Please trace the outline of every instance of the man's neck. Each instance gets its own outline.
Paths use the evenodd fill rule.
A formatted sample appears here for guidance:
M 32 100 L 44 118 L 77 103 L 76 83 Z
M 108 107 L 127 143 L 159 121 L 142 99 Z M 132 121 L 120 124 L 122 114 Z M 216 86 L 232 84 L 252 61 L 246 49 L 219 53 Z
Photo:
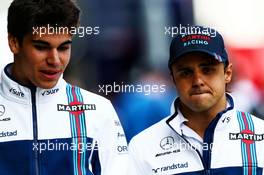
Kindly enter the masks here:
M 205 131 L 209 125 L 219 112 L 225 110 L 227 104 L 226 97 L 225 98 L 225 99 L 219 102 L 219 103 L 207 110 L 199 112 L 195 111 L 192 110 L 183 104 L 181 102 L 179 108 L 184 117 L 189 121 L 185 122 L 185 124 L 192 129 L 200 136 L 203 138 L 204 136 Z

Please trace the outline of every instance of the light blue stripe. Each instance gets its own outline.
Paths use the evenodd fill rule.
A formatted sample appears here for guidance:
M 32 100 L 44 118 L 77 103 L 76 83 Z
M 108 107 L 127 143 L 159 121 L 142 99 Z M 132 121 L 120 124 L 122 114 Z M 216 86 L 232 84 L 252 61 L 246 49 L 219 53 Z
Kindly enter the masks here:
M 254 127 L 253 122 L 251 117 L 248 113 L 244 114 L 246 115 L 247 121 L 249 124 L 249 130 L 253 131 L 254 133 Z
M 82 103 L 81 98 L 80 96 L 82 95 L 79 93 L 79 88 L 77 87 L 76 86 L 75 91 L 77 98 L 77 99 L 80 103 L 81 101 Z
M 255 168 L 256 164 L 256 157 L 254 153 L 254 144 L 251 144 L 250 147 L 251 154 L 252 156 L 251 155 L 252 163 L 252 175 L 255 175 L 256 174 L 254 166 Z
M 245 174 L 248 174 L 248 165 L 247 167 L 248 163 L 247 154 L 246 148 L 246 144 L 245 143 L 241 141 L 243 146 L 242 145 L 243 155 L 243 165 L 245 170 Z
M 253 154 L 254 152 L 253 148 L 254 150 L 253 145 L 254 144 L 250 144 L 250 149 L 251 155 L 252 165 L 255 165 L 255 155 Z
M 258 165 L 258 163 L 256 151 L 256 144 L 253 145 L 254 154 L 255 156 L 254 155 L 255 161 L 256 168 Z
M 241 131 L 242 131 L 244 127 L 243 126 L 243 122 L 242 115 L 240 111 L 237 111 L 237 116 L 239 124 L 240 130 Z
M 78 141 L 77 139 L 79 138 L 73 137 L 74 145 L 77 146 L 77 148 L 74 149 L 73 152 L 74 168 L 74 171 L 75 175 L 78 175 Z
M 85 157 L 86 153 L 85 155 L 86 151 L 85 147 L 86 143 L 86 136 L 83 131 L 85 130 L 84 126 L 83 125 L 83 121 L 82 117 L 83 119 L 83 115 L 82 113 L 79 117 L 80 121 L 81 133 L 81 143 L 83 144 L 84 148 L 82 151 L 83 151 L 81 155 L 81 172 L 82 170 L 83 174 L 87 174 L 85 172 Z
M 248 164 L 246 155 L 245 151 L 246 153 L 245 149 L 246 151 L 245 147 L 243 148 L 245 152 L 244 153 L 244 175 L 248 175 L 248 168 L 247 164 Z M 244 142 L 243 144 L 245 145 Z
M 76 146 L 78 142 L 78 140 L 76 140 L 76 134 L 75 121 L 75 117 L 70 113 L 69 112 L 70 118 L 71 129 L 72 135 L 72 143 L 76 144 L 74 145 Z M 78 149 L 71 150 L 73 151 L 73 161 L 74 171 L 74 175 L 78 175 L 78 171 L 77 160 Z M 68 100 L 68 104 L 69 104 L 73 101 L 72 90 L 71 92 L 72 88 L 71 85 L 67 84 L 67 91 L 66 89 Z
M 72 89 L 71 85 L 67 84 L 67 91 L 68 103 L 72 102 L 73 100 L 73 99 L 71 91 L 71 87 Z
M 257 161 L 257 157 L 255 143 L 251 144 L 250 146 L 252 157 L 252 162 L 253 166 L 257 166 L 258 165 Z
M 250 123 L 251 123 L 252 130 L 254 133 L 255 130 L 253 121 L 251 116 L 248 112 L 247 114 L 248 118 Z
M 85 169 L 86 165 L 85 167 L 86 161 L 86 145 L 87 141 L 86 143 L 86 137 L 84 137 L 83 140 L 84 150 L 82 151 L 84 151 L 82 155 L 82 161 L 80 162 L 82 162 L 81 166 L 83 174 L 84 175 L 86 175 L 86 167 Z
M 83 98 L 80 91 L 80 90 L 79 86 L 76 91 L 76 92 L 79 96 L 79 101 L 82 102 L 83 102 Z
M 82 103 L 83 102 L 83 98 L 82 95 L 80 96 L 81 98 Z M 78 90 L 80 94 L 81 94 L 81 92 L 80 87 Z

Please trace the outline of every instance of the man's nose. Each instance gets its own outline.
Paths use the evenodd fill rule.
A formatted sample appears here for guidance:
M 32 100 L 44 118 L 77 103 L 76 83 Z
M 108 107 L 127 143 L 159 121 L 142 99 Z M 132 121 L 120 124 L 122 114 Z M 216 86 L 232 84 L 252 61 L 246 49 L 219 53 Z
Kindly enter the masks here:
M 204 85 L 204 83 L 203 78 L 201 73 L 197 71 L 196 70 L 193 74 L 193 83 L 192 81 L 193 86 L 199 86 Z
M 51 49 L 48 54 L 47 61 L 48 64 L 51 65 L 56 65 L 54 66 L 60 65 L 60 59 L 59 54 L 57 50 L 58 49 Z

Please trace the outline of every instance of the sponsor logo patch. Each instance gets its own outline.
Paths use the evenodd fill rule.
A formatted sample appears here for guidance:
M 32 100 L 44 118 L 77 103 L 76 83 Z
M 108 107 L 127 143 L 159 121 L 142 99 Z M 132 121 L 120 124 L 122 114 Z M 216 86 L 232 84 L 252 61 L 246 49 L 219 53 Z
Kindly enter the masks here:
M 11 93 L 19 97 L 23 98 L 25 95 L 22 91 L 20 91 L 14 88 L 11 88 L 9 89 L 10 93 Z
M 184 163 L 174 163 L 171 165 L 166 166 L 153 169 L 152 170 L 155 174 L 158 173 L 160 173 L 173 170 L 178 169 L 184 168 L 188 168 L 188 162 Z
M 173 137 L 171 136 L 170 136 L 163 138 L 160 142 L 160 147 L 164 150 L 168 150 L 172 148 L 173 148 L 175 142 Z
M 117 150 L 119 154 L 126 154 L 128 151 L 128 146 L 124 145 L 125 146 L 117 146 Z
M 83 111 L 88 110 L 96 110 L 96 105 L 94 104 L 83 104 L 79 102 L 71 102 L 70 105 L 57 104 L 57 110 L 60 111 L 67 111 L 73 114 L 73 115 L 77 115 L 77 116 L 81 114 Z
M 5 137 L 17 136 L 17 130 L 11 132 L 9 131 L 5 132 L 7 131 L 4 131 L 0 132 L 0 138 Z
M 179 153 L 180 151 L 180 149 L 176 149 L 175 146 L 175 141 L 173 137 L 171 136 L 166 136 L 168 137 L 163 137 L 165 138 L 161 139 L 160 144 L 160 148 L 163 148 L 161 149 L 165 151 L 163 152 L 158 153 L 154 156 L 157 157 L 168 155 L 174 153 Z
M 264 140 L 264 134 L 255 134 L 250 130 L 245 130 L 241 131 L 241 133 L 229 133 L 229 139 L 232 140 L 243 140 L 241 141 L 247 144 L 251 144 L 255 142 L 256 141 L 260 141 Z
M 12 119 L 9 117 L 3 117 L 5 113 L 5 106 L 4 105 L 0 105 L 0 121 L 9 121 Z
M 57 93 L 59 90 L 59 88 L 55 88 L 57 89 L 46 90 L 40 94 L 43 96 L 46 96 Z

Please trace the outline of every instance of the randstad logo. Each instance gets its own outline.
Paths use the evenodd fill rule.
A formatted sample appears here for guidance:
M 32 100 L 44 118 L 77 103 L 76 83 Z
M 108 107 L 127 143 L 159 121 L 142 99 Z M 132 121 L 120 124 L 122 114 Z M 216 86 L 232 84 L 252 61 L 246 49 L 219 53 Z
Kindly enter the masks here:
M 166 172 L 167 171 L 178 169 L 184 168 L 188 168 L 188 162 L 184 163 L 176 163 L 178 164 L 173 163 L 172 165 L 167 166 L 154 169 L 152 169 L 154 173 Z
M 0 132 L 0 139 L 2 137 L 6 137 L 17 136 L 17 130 L 16 130 L 12 132 L 6 132 L 4 131 Z

